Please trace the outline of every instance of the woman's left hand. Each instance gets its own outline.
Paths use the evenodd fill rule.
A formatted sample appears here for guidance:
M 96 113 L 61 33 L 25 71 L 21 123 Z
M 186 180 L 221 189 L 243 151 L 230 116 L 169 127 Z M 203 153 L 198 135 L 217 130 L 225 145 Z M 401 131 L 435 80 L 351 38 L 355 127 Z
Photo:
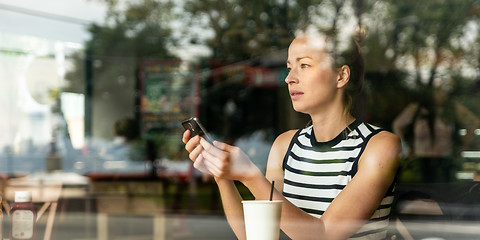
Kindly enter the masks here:
M 263 175 L 259 169 L 241 149 L 237 147 L 229 145 L 225 143 L 214 141 L 214 145 L 210 144 L 209 142 L 202 138 L 200 142 L 204 150 L 201 153 L 203 162 L 210 172 L 217 178 L 237 180 L 242 182 L 259 175 Z

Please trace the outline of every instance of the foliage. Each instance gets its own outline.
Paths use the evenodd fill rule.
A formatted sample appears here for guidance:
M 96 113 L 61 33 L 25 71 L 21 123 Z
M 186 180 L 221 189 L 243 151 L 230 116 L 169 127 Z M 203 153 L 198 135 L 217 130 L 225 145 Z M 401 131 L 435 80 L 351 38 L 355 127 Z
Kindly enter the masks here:
M 210 49 L 212 54 L 202 59 L 202 101 L 201 111 L 213 118 L 224 118 L 213 121 L 219 128 L 231 128 L 238 132 L 245 130 L 235 127 L 245 125 L 245 119 L 258 119 L 262 116 L 246 116 L 237 119 L 227 118 L 225 112 L 233 104 L 236 108 L 235 115 L 246 115 L 261 112 L 249 109 L 262 108 L 263 104 L 250 104 L 260 98 L 252 99 L 252 96 L 263 95 L 266 104 L 274 105 L 283 96 L 274 91 L 253 89 L 242 82 L 243 75 L 227 72 L 215 73 L 225 65 L 246 64 L 263 67 L 280 72 L 284 67 L 284 54 L 297 29 L 312 23 L 321 28 L 356 29 L 366 34 L 361 42 L 366 63 L 366 83 L 360 106 L 366 120 L 388 129 L 395 118 L 411 101 L 431 102 L 434 86 L 443 86 L 450 90 L 451 96 L 479 115 L 478 101 L 480 48 L 479 20 L 480 4 L 478 0 L 432 0 L 422 1 L 406 0 L 402 1 L 388 0 L 260 0 L 252 1 L 230 0 L 221 1 L 209 0 L 159 1 L 152 0 L 126 1 L 123 8 L 120 0 L 99 0 L 108 5 L 110 10 L 104 26 L 93 25 L 88 29 L 92 34 L 91 40 L 86 43 L 86 52 L 76 55 L 75 70 L 66 75 L 70 83 L 68 91 L 83 92 L 88 72 L 84 64 L 90 59 L 96 89 L 107 89 L 121 81 L 136 84 L 140 61 L 147 59 L 177 58 L 171 47 L 182 48 L 185 43 Z M 274 64 L 263 64 L 259 58 L 271 60 Z M 175 21 L 185 29 L 172 29 Z M 174 30 L 183 34 L 176 36 Z M 267 121 L 276 121 L 273 116 Z M 220 62 L 217 67 L 213 62 Z
M 120 78 L 127 82 L 136 82 L 136 73 L 141 61 L 152 58 L 156 59 L 173 58 L 173 54 L 169 50 L 169 46 L 175 45 L 175 42 L 171 35 L 171 31 L 168 25 L 169 21 L 172 17 L 171 11 L 172 3 L 164 3 L 152 0 L 144 0 L 136 2 L 128 2 L 125 10 L 118 10 L 118 1 L 106 0 L 104 2 L 109 6 L 109 10 L 106 20 L 106 24 L 101 26 L 93 23 L 88 29 L 92 36 L 90 40 L 86 43 L 86 48 L 85 53 L 76 53 L 75 70 L 68 73 L 66 78 L 69 82 L 68 88 L 64 91 L 83 92 L 85 88 L 86 68 L 87 61 L 91 60 L 94 70 L 95 83 L 97 88 L 107 88 Z
M 449 89 L 452 97 L 457 93 L 456 89 L 472 84 L 477 79 L 465 76 L 467 72 L 478 71 L 478 51 L 471 51 L 479 46 L 474 43 L 470 36 L 475 36 L 475 30 L 471 28 L 472 24 L 478 23 L 478 15 L 474 14 L 475 5 L 478 1 L 467 0 L 453 1 L 431 0 L 422 2 L 414 1 L 373 1 L 369 3 L 369 11 L 363 13 L 363 22 L 367 32 L 367 36 L 363 44 L 364 52 L 367 63 L 367 109 L 373 109 L 369 116 L 388 128 L 395 116 L 410 102 L 415 101 L 426 102 L 431 101 L 434 88 L 440 86 Z
M 234 61 L 245 60 L 254 57 L 263 56 L 270 52 L 286 48 L 292 38 L 292 31 L 295 26 L 295 22 L 290 20 L 297 17 L 302 11 L 297 7 L 306 5 L 305 3 L 311 1 L 298 1 L 295 6 L 291 6 L 288 1 L 271 1 L 267 0 L 251 1 L 232 0 L 226 1 L 204 0 L 187 0 L 185 4 L 185 11 L 191 15 L 190 23 L 199 22 L 199 20 L 205 19 L 203 27 L 210 28 L 214 31 L 214 36 L 207 41 L 207 46 L 213 50 L 212 58 L 217 59 L 222 59 Z

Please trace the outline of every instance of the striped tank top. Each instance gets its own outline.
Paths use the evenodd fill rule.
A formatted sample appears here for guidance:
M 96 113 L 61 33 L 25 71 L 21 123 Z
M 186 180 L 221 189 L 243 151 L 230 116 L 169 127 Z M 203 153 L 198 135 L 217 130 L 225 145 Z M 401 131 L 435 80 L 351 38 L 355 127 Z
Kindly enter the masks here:
M 356 119 L 348 128 L 331 141 L 325 142 L 317 142 L 314 135 L 312 126 L 299 130 L 293 137 L 283 162 L 284 176 L 284 185 L 283 194 L 285 198 L 304 211 L 315 217 L 320 218 L 333 200 L 351 180 L 357 171 L 358 162 L 370 138 L 379 132 L 384 130 Z M 393 200 L 393 194 L 394 184 L 392 184 L 380 205 L 366 224 L 353 235 L 350 239 L 386 239 L 390 213 Z

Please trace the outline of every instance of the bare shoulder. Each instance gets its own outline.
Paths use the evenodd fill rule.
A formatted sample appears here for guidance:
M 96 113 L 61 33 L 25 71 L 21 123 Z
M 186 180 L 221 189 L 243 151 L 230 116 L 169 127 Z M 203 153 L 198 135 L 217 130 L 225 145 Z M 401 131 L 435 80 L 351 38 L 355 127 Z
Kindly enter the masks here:
M 400 153 L 401 149 L 401 142 L 400 137 L 395 134 L 392 133 L 387 131 L 382 131 L 372 137 L 368 143 L 367 148 L 366 150 L 383 151 L 392 152 L 390 153 L 396 154 Z
M 283 160 L 287 151 L 291 141 L 297 130 L 291 130 L 283 133 L 278 136 L 275 140 L 271 148 L 270 153 L 268 158 L 266 174 L 268 179 L 278 181 L 278 183 L 283 183 Z M 279 184 L 277 189 L 281 190 L 283 184 Z
M 284 147 L 288 147 L 293 137 L 298 130 L 290 130 L 283 133 L 278 136 L 277 137 L 274 143 L 274 146 L 277 145 Z
M 372 171 L 378 169 L 384 170 L 376 173 L 384 173 L 390 175 L 397 171 L 400 162 L 401 144 L 400 138 L 396 135 L 390 132 L 382 131 L 373 136 L 369 141 L 359 163 L 359 171 L 364 170 Z
M 274 154 L 278 160 L 279 155 L 280 156 L 284 156 L 288 148 L 293 137 L 297 131 L 298 130 L 290 130 L 283 133 L 278 136 L 277 137 L 274 142 L 271 149 L 270 155 Z

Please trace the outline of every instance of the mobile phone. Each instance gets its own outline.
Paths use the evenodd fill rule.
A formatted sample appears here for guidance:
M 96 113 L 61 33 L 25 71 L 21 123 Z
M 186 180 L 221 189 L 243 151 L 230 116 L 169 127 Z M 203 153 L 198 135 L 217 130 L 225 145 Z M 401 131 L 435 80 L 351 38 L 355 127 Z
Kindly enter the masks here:
M 182 122 L 182 126 L 183 126 L 185 130 L 190 130 L 191 134 L 190 138 L 191 137 L 195 137 L 193 136 L 199 135 L 209 142 L 209 143 L 213 144 L 213 139 L 208 133 L 198 119 L 199 118 L 193 117 L 190 118 L 183 121 Z

